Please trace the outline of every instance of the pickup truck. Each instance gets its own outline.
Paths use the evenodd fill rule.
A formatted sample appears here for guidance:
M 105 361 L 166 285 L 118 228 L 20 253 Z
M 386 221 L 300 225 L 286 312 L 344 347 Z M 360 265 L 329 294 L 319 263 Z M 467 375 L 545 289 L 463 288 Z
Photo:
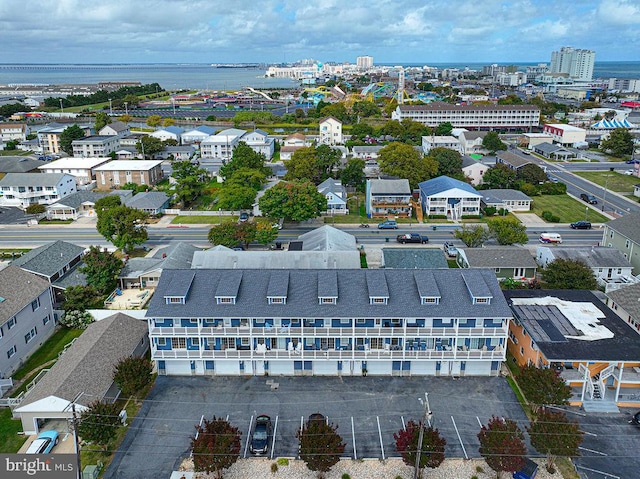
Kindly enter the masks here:
M 428 243 L 428 237 L 420 235 L 416 233 L 409 234 L 402 234 L 397 236 L 396 241 L 403 244 L 408 243 L 419 243 L 424 244 Z

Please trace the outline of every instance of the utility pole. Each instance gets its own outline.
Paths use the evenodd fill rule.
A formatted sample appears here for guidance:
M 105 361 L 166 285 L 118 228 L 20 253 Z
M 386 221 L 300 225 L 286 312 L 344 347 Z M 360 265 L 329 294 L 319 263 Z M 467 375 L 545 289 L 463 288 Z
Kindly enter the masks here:
M 416 453 L 416 458 L 414 474 L 414 479 L 418 479 L 420 476 L 420 468 L 421 454 L 423 443 L 424 436 L 425 422 L 428 424 L 429 428 L 431 428 L 431 421 L 433 414 L 430 408 L 428 398 L 428 394 L 429 393 L 425 392 L 425 399 L 423 402 L 422 398 L 417 398 L 424 407 L 423 416 L 421 421 L 419 425 L 420 427 L 418 443 L 418 447 Z
M 114 115 L 113 114 L 112 105 L 112 100 L 110 97 L 108 100 L 109 102 L 110 116 Z
M 76 410 L 76 401 L 85 393 L 79 393 L 73 400 L 70 404 L 72 413 L 71 423 L 71 427 L 73 431 L 74 437 L 74 441 L 75 451 L 77 463 L 77 479 L 82 479 L 80 447 L 78 432 L 78 418 Z M 66 411 L 68 409 L 69 405 L 67 405 L 64 410 Z

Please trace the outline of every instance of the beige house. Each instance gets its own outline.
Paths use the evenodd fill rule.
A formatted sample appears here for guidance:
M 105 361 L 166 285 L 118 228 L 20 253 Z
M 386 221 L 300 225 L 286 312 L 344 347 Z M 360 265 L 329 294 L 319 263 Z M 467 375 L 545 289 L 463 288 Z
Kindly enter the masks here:
M 154 185 L 163 179 L 163 175 L 161 167 L 162 160 L 115 160 L 97 167 L 93 169 L 96 179 L 98 188 L 116 188 L 127 183 L 135 183 L 139 185 Z

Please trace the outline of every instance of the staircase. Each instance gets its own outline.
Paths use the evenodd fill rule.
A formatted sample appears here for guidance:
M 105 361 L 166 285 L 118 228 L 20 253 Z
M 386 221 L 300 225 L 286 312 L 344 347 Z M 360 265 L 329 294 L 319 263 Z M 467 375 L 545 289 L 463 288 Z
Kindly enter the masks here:
M 605 398 L 606 390 L 605 381 L 614 373 L 615 365 L 597 364 L 589 368 L 588 372 L 589 379 L 586 383 L 585 399 L 583 402 L 583 409 L 587 412 L 601 412 L 605 413 L 614 412 L 620 412 L 614 401 Z M 585 367 L 581 365 L 580 368 L 583 372 L 587 372 Z

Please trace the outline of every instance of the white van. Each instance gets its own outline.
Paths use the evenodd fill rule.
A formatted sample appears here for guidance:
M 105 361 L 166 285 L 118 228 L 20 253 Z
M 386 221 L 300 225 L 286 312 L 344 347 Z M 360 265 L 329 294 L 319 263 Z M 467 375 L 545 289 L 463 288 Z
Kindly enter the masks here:
M 562 242 L 561 234 L 544 232 L 540 234 L 539 241 L 542 243 L 557 243 L 561 244 Z

